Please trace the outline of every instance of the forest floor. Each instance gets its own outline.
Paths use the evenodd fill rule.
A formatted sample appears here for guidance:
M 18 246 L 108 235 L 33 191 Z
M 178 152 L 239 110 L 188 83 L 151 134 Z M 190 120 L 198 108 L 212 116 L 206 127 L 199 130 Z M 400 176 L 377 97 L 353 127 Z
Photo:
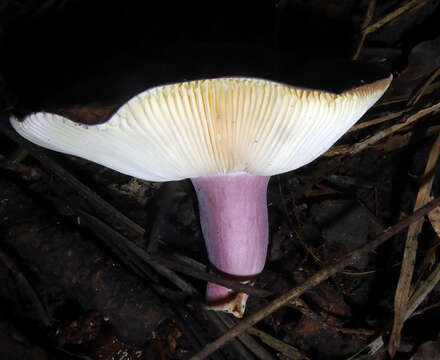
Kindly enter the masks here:
M 306 10 L 352 19 L 357 41 L 351 57 L 387 65 L 394 75 L 394 81 L 385 96 L 333 147 L 314 162 L 298 170 L 271 177 L 268 189 L 268 200 L 270 244 L 265 268 L 252 289 L 207 271 L 208 261 L 200 228 L 196 197 L 190 181 L 154 183 L 132 178 L 86 160 L 43 150 L 20 137 L 8 126 L 8 114 L 14 110 L 17 95 L 8 88 L 7 75 L 0 76 L 1 113 L 0 159 L 0 358 L 9 360 L 78 359 L 128 360 L 141 359 L 241 359 L 380 360 L 392 356 L 396 359 L 440 359 L 440 262 L 438 249 L 440 242 L 440 208 L 422 208 L 440 195 L 440 65 L 439 1 L 362 1 L 357 18 L 348 9 L 355 8 L 339 1 L 311 1 Z M 243 320 L 208 310 L 204 304 L 206 280 L 227 284 L 231 289 L 249 291 L 250 295 Z M 9 15 L 18 9 L 26 16 L 24 2 L 10 2 L 0 13 L 14 25 L 19 20 Z M 60 11 L 69 2 L 60 2 Z

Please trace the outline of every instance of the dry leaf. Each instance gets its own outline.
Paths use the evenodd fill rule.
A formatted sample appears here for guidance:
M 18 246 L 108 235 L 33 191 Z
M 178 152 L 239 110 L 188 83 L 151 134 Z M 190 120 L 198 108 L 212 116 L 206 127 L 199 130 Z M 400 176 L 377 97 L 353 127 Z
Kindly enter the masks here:
M 174 328 L 168 335 L 167 337 L 168 343 L 169 348 L 171 353 L 174 354 L 176 350 L 177 346 L 177 341 L 182 335 L 182 333 L 176 328 Z

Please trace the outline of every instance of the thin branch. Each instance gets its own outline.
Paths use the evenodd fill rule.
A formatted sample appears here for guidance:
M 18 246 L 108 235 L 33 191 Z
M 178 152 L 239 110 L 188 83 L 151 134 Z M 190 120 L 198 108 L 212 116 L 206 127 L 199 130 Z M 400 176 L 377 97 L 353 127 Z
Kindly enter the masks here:
M 421 87 L 417 89 L 415 93 L 412 95 L 408 101 L 408 106 L 414 106 L 427 90 L 432 83 L 440 74 L 440 67 L 433 72 L 423 84 Z
M 253 327 L 246 329 L 249 334 L 256 336 L 267 345 L 284 355 L 292 359 L 297 360 L 310 360 L 303 352 L 288 344 L 283 342 L 272 336 L 260 330 Z
M 373 18 L 376 5 L 376 0 L 370 0 L 361 28 L 361 34 L 356 51 L 352 58 L 353 60 L 357 60 L 366 38 L 367 34 L 364 30 L 371 22 Z
M 152 267 L 160 274 L 169 280 L 186 294 L 193 295 L 197 295 L 197 290 L 190 284 L 172 271 L 168 267 L 164 266 L 159 262 L 155 261 L 155 257 L 150 255 L 142 249 L 137 247 L 137 246 L 106 224 L 100 220 L 80 210 L 80 217 L 82 221 L 89 225 L 89 229 L 95 233 L 100 239 L 108 244 L 112 249 L 116 249 L 118 253 L 125 253 L 125 256 L 131 258 L 133 253 Z M 143 254 L 143 256 L 139 256 L 139 252 Z M 136 248 L 136 252 L 132 251 Z M 125 258 L 121 260 L 125 262 Z M 135 263 L 139 265 L 136 260 Z
M 210 322 L 215 325 L 220 332 L 227 331 L 229 329 L 226 325 L 221 319 L 216 312 L 208 310 L 202 308 L 202 310 Z M 247 349 L 243 345 L 240 337 L 231 341 L 231 344 L 238 353 L 240 355 L 240 359 L 249 360 L 253 360 L 254 358 Z M 273 360 L 268 358 L 258 358 L 261 360 Z
M 391 12 L 376 22 L 366 27 L 363 32 L 367 35 L 378 30 L 383 26 L 400 16 L 404 13 L 408 11 L 417 6 L 421 6 L 431 0 L 412 0 Z
M 431 0 L 414 0 L 410 1 L 398 8 L 388 14 L 376 22 L 372 24 L 371 23 L 374 13 L 376 2 L 376 0 L 370 0 L 370 2 L 362 25 L 362 29 L 359 41 L 355 52 L 352 58 L 354 60 L 358 59 L 362 48 L 367 36 L 372 33 L 378 30 L 383 26 L 388 23 L 400 16 L 406 12 L 418 6 L 422 6 L 422 5 Z
M 405 113 L 407 111 L 403 110 L 402 111 L 394 112 L 384 115 L 374 119 L 357 124 L 350 128 L 347 133 L 353 132 L 362 129 L 382 123 L 399 117 Z
M 418 236 L 421 231 L 424 219 L 420 219 L 412 223 L 409 227 L 405 245 L 405 249 L 398 283 L 395 294 L 394 307 L 394 320 L 393 329 L 390 338 L 388 351 L 392 359 L 400 344 L 400 335 L 405 319 L 405 315 L 407 311 L 408 301 L 415 264 L 417 252 L 418 240 Z M 433 145 L 427 161 L 422 184 L 419 189 L 414 207 L 415 210 L 429 202 L 431 189 L 434 179 L 434 170 L 437 164 L 440 154 L 440 134 Z
M 174 270 L 193 277 L 203 280 L 219 284 L 238 292 L 243 292 L 253 296 L 262 297 L 267 297 L 273 294 L 270 291 L 253 287 L 248 285 L 243 284 L 239 282 L 222 277 L 216 274 L 208 273 L 204 273 L 184 264 L 177 263 L 176 261 L 172 260 L 162 257 L 157 257 L 152 261 L 156 261 Z M 139 248 L 136 250 L 140 253 L 145 252 Z M 140 255 L 143 257 L 146 259 L 145 255 Z
M 415 133 L 414 131 L 409 131 L 404 133 L 391 136 L 387 140 L 382 143 L 376 144 L 371 147 L 371 149 L 388 152 L 391 152 L 405 147 L 409 145 L 411 141 L 414 137 Z M 439 134 L 440 130 L 440 125 L 436 125 L 428 128 L 426 130 L 422 136 L 417 136 L 417 140 L 418 138 L 422 139 L 434 136 Z
M 265 350 L 263 346 L 258 343 L 253 337 L 246 333 L 242 333 L 242 334 L 238 336 L 239 340 L 260 360 L 275 360 L 273 356 Z M 213 313 L 225 324 L 228 329 L 236 325 L 237 321 L 233 319 L 225 313 L 218 312 Z M 249 333 L 249 328 L 248 331 Z
M 331 331 L 336 331 L 341 333 L 360 336 L 364 337 L 373 335 L 374 332 L 365 329 L 361 329 L 345 328 L 340 326 L 336 326 L 328 323 L 319 313 L 315 313 L 301 298 L 296 298 L 286 305 L 301 312 L 304 316 L 308 317 L 317 323 L 324 328 L 328 329 Z
M 178 321 L 178 325 L 181 329 L 184 334 L 190 341 L 195 351 L 199 351 L 202 346 L 206 345 L 209 341 L 208 335 L 202 328 L 199 324 L 193 317 L 189 311 L 183 306 L 177 306 L 176 311 L 179 316 Z M 214 360 L 223 360 L 225 357 L 220 353 L 215 353 L 217 354 L 212 354 L 211 359 Z
M 358 153 L 366 149 L 370 146 L 378 142 L 388 136 L 402 129 L 418 120 L 423 117 L 432 113 L 436 112 L 440 110 L 440 102 L 430 106 L 422 109 L 410 115 L 409 114 L 405 116 L 406 118 L 404 122 L 396 124 L 378 132 L 372 136 L 368 137 L 357 143 L 349 146 L 345 145 L 337 146 L 333 147 L 322 155 L 327 157 L 341 155 L 353 155 Z

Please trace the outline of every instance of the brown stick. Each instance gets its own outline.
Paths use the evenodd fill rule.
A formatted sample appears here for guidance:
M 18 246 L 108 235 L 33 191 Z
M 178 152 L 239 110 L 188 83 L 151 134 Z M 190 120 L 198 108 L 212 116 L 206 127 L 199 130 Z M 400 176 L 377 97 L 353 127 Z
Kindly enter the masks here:
M 267 345 L 274 349 L 280 353 L 293 360 L 311 360 L 303 352 L 286 343 L 285 343 L 274 337 L 260 330 L 253 327 L 251 327 L 247 330 L 249 334 L 251 334 L 259 338 Z
M 417 6 L 420 6 L 429 1 L 430 0 L 412 0 L 391 12 L 376 22 L 366 27 L 363 31 L 366 35 L 376 31 L 386 24 L 390 22 L 406 12 Z
M 251 315 L 210 344 L 206 345 L 204 349 L 197 354 L 190 358 L 190 360 L 203 360 L 208 356 L 226 343 L 283 306 L 289 302 L 345 268 L 359 260 L 361 256 L 379 246 L 396 234 L 400 232 L 438 206 L 440 206 L 440 196 L 423 207 L 416 211 L 410 216 L 384 231 L 379 237 L 358 249 L 350 253 L 342 259 L 316 273 L 301 285 L 290 290 L 265 306 L 255 313 Z
M 422 229 L 423 219 L 414 222 L 409 226 L 408 231 L 398 284 L 396 289 L 394 303 L 394 318 L 393 329 L 391 334 L 388 349 L 388 353 L 392 359 L 400 344 L 401 332 L 404 323 L 408 305 L 408 300 L 410 295 L 411 283 L 415 266 L 418 243 L 418 236 Z M 414 207 L 415 210 L 429 202 L 431 189 L 434 179 L 434 171 L 440 155 L 440 134 L 433 145 L 426 165 L 422 184 L 419 189 Z
M 353 132 L 362 129 L 388 121 L 399 117 L 405 113 L 405 110 L 401 110 L 403 111 L 394 112 L 386 114 L 374 119 L 357 124 L 350 128 L 347 133 Z
M 421 87 L 417 89 L 415 93 L 412 95 L 408 101 L 408 106 L 412 106 L 416 104 L 426 91 L 428 88 L 432 83 L 440 74 L 440 67 L 433 72 L 423 84 Z
M 352 58 L 353 60 L 357 60 L 359 56 L 361 50 L 366 38 L 367 34 L 364 30 L 371 22 L 373 18 L 376 5 L 376 0 L 370 0 L 369 5 L 366 12 L 361 28 L 361 34 L 356 51 Z
M 355 52 L 352 58 L 353 60 L 357 60 L 359 56 L 364 43 L 366 39 L 367 35 L 376 31 L 386 24 L 410 10 L 417 7 L 417 6 L 421 6 L 430 0 L 412 0 L 391 12 L 376 22 L 372 24 L 371 23 L 373 17 L 376 4 L 376 0 L 370 0 L 370 1 L 362 26 L 362 29 L 359 41 Z
M 246 332 L 241 334 L 238 338 L 258 359 L 263 360 L 275 360 L 275 358 L 258 342 L 251 336 Z M 225 325 L 225 329 L 229 329 L 237 324 L 237 321 L 233 320 L 230 316 L 225 313 L 221 312 L 211 312 L 222 321 Z
M 254 360 L 255 358 L 248 350 L 244 345 L 243 341 L 241 341 L 241 335 L 237 338 L 232 339 L 231 344 L 235 349 L 239 356 L 238 359 L 249 360 Z M 227 331 L 229 329 L 226 325 L 221 319 L 216 312 L 201 308 L 204 314 L 212 324 L 214 324 L 217 329 L 221 332 Z M 275 359 L 270 359 L 258 358 L 261 360 L 273 360 Z
M 348 145 L 335 146 L 331 148 L 325 153 L 322 155 L 327 157 L 331 156 L 342 155 L 352 155 L 356 154 L 374 144 L 375 144 L 386 137 L 400 130 L 416 121 L 421 118 L 429 114 L 436 112 L 440 110 L 440 102 L 430 106 L 419 110 L 415 113 L 406 115 L 407 116 L 404 122 L 396 124 L 376 133 L 372 136 L 368 137 L 357 143 L 352 145 L 346 146 Z

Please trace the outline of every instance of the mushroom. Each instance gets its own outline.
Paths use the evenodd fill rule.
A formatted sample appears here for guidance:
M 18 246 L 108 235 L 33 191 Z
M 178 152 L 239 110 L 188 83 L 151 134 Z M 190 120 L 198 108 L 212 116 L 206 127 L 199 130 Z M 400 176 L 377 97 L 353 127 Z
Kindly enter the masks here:
M 268 217 L 266 199 L 267 186 L 270 176 L 291 171 L 311 162 L 327 150 L 379 99 L 389 86 L 392 76 L 382 76 L 339 93 L 316 89 L 301 88 L 259 78 L 227 77 L 188 81 L 151 88 L 135 96 L 123 105 L 104 124 L 84 125 L 57 114 L 42 112 L 30 114 L 21 121 L 12 115 L 11 122 L 17 132 L 32 142 L 49 149 L 82 157 L 129 175 L 151 181 L 172 181 L 190 178 L 195 188 L 199 204 L 201 226 L 212 270 L 228 277 L 252 284 L 257 275 L 263 270 L 268 246 Z M 229 312 L 238 317 L 243 316 L 248 295 L 235 292 L 218 284 L 208 283 L 205 300 L 212 309 Z

